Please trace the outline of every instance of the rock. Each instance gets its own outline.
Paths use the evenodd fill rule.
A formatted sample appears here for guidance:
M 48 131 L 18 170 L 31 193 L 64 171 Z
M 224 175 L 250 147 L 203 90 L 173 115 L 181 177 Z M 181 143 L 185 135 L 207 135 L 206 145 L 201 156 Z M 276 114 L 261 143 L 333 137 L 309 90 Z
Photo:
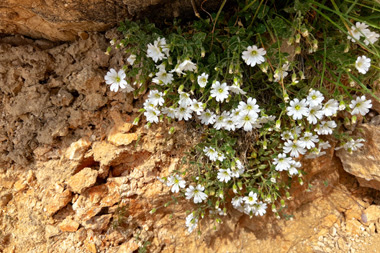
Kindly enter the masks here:
M 64 41 L 73 40 L 77 38 L 85 39 L 89 38 L 87 32 L 104 31 L 120 21 L 133 16 L 142 17 L 150 16 L 152 19 L 161 20 L 164 18 L 173 17 L 195 16 L 191 2 L 186 0 L 165 1 L 165 0 L 144 1 L 128 0 L 95 0 L 49 1 L 37 0 L 33 1 L 23 0 L 18 1 L 10 0 L 2 0 L 2 14 L 0 18 L 1 27 L 0 33 L 11 34 L 22 34 L 29 37 L 40 38 L 45 38 L 54 41 Z M 211 12 L 219 7 L 219 1 L 208 1 L 202 6 Z M 194 3 L 200 8 L 201 0 L 195 0 Z
M 17 181 L 16 182 L 14 185 L 14 190 L 17 192 L 21 191 L 25 189 L 26 189 L 27 185 L 27 184 L 26 180 L 22 179 L 21 179 Z
M 137 243 L 136 243 L 134 239 L 131 239 L 131 240 L 121 245 L 118 251 L 116 252 L 119 253 L 132 253 L 136 251 L 139 247 Z
M 8 192 L 9 193 L 5 192 L 3 193 L 1 193 L 0 196 L 0 207 L 2 207 L 6 206 L 13 197 L 12 193 Z
M 370 187 L 380 191 L 380 126 L 376 126 L 369 124 L 364 124 L 360 126 L 360 134 L 366 141 L 363 147 L 359 150 L 355 151 L 351 154 L 343 149 L 337 151 L 337 155 L 342 162 L 344 170 L 349 173 L 355 176 L 358 180 L 361 186 L 366 187 Z
M 98 252 L 96 247 L 95 243 L 91 242 L 89 242 L 86 240 L 84 244 L 85 244 L 85 248 L 90 252 L 92 253 L 96 253 Z
M 81 242 L 85 240 L 87 236 L 87 234 L 86 229 L 82 227 L 82 228 L 79 229 L 75 234 L 75 240 Z
M 72 160 L 81 160 L 83 157 L 85 153 L 89 148 L 91 146 L 91 142 L 83 138 L 77 141 L 72 143 L 68 149 L 66 150 L 65 155 L 66 158 Z
M 111 218 L 112 218 L 112 214 L 106 214 L 108 215 L 96 216 L 88 220 L 81 224 L 87 229 L 90 229 L 96 231 L 103 231 L 107 229 Z
M 72 217 L 68 216 L 58 225 L 59 229 L 63 232 L 74 232 L 78 230 L 80 224 L 72 219 Z
M 375 205 L 371 205 L 364 212 L 367 218 L 367 222 L 365 223 L 373 223 L 377 222 L 378 219 L 380 219 L 380 206 Z
M 73 196 L 71 192 L 67 189 L 63 191 L 63 187 L 57 187 L 55 188 L 57 189 L 48 191 L 45 201 L 46 205 L 45 207 L 46 211 L 49 215 L 52 215 L 65 206 L 70 202 Z
M 108 141 L 113 144 L 117 146 L 127 145 L 138 139 L 138 135 L 135 133 L 129 133 L 125 134 L 121 133 L 116 133 L 108 136 Z
M 70 177 L 67 183 L 69 187 L 73 192 L 80 193 L 85 189 L 92 186 L 96 183 L 97 175 L 98 177 L 98 172 L 88 167 L 86 167 L 76 174 Z
M 73 204 L 73 209 L 76 213 L 76 220 L 85 221 L 89 220 L 100 212 L 103 207 L 110 207 L 120 201 L 120 197 L 119 190 L 120 186 L 114 182 L 108 182 L 102 185 L 94 186 L 84 191 Z
M 61 233 L 59 229 L 55 226 L 51 225 L 47 225 L 45 231 L 45 238 L 48 239 L 55 236 L 59 235 Z
M 347 220 L 346 225 L 346 231 L 351 234 L 354 235 L 359 235 L 361 232 L 362 227 L 361 223 L 358 220 L 354 219 L 350 219 L 352 220 Z

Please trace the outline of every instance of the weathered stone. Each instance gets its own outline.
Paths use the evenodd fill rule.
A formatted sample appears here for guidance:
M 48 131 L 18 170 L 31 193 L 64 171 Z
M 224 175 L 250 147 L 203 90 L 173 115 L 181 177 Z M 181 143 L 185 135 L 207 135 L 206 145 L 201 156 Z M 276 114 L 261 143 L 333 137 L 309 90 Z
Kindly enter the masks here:
M 70 177 L 67 183 L 69 187 L 73 192 L 80 193 L 85 189 L 90 187 L 94 185 L 96 183 L 97 175 L 98 177 L 98 172 L 88 167 L 87 167 L 82 170 L 76 174 Z
M 14 185 L 14 189 L 16 192 L 21 191 L 27 188 L 27 184 L 26 180 L 22 179 L 21 179 L 17 181 L 16 182 Z
M 122 20 L 136 16 L 146 17 L 148 11 L 150 17 L 157 20 L 167 17 L 182 17 L 185 15 L 193 17 L 195 16 L 191 2 L 186 0 L 165 1 L 165 0 L 144 1 L 130 0 L 94 0 L 90 1 L 74 0 L 69 1 L 37 0 L 30 1 L 26 0 L 15 1 L 13 0 L 2 0 L 0 24 L 0 33 L 11 34 L 22 34 L 30 37 L 41 38 L 46 38 L 54 41 L 69 40 L 73 40 L 77 38 L 88 39 L 88 32 L 100 31 L 104 31 Z M 208 1 L 202 6 L 210 12 L 210 5 L 214 9 L 220 5 L 219 1 Z M 201 0 L 195 0 L 194 2 L 200 9 Z
M 370 187 L 380 191 L 380 126 L 376 126 L 369 124 L 364 124 L 360 126 L 359 136 L 360 134 L 366 141 L 363 147 L 359 150 L 355 151 L 351 154 L 346 151 L 342 149 L 337 152 L 337 155 L 341 160 L 345 171 L 357 177 L 358 180 L 361 186 L 366 187 Z
M 83 138 L 71 144 L 70 146 L 66 151 L 65 156 L 67 159 L 74 160 L 81 160 L 83 157 L 85 153 L 91 145 L 91 142 Z
M 137 243 L 136 243 L 134 239 L 131 239 L 131 240 L 121 245 L 118 251 L 116 252 L 119 253 L 132 253 L 138 249 L 139 247 Z
M 78 230 L 80 224 L 72 219 L 72 217 L 66 217 L 65 220 L 64 220 L 58 225 L 59 229 L 63 232 L 74 232 Z
M 96 231 L 103 231 L 107 229 L 111 218 L 112 218 L 112 214 L 106 214 L 108 215 L 97 216 L 93 217 L 90 219 L 82 223 L 82 224 L 86 229 L 90 229 Z
M 346 221 L 346 227 L 345 227 L 347 232 L 353 235 L 359 235 L 361 233 L 362 225 L 359 221 L 353 218 L 351 219 Z
M 50 215 L 52 215 L 65 206 L 70 202 L 73 196 L 71 192 L 68 190 L 63 190 L 63 188 L 59 187 L 58 191 L 50 190 L 48 193 L 45 200 L 46 204 L 45 209 L 46 207 L 46 212 Z
M 6 192 L 2 193 L 0 195 L 0 207 L 2 207 L 6 206 L 13 197 L 11 193 L 9 191 L 8 193 Z
M 113 144 L 117 146 L 128 145 L 134 141 L 135 141 L 138 139 L 138 135 L 135 133 L 126 133 L 128 134 L 120 133 L 116 133 L 108 136 L 108 141 Z
M 61 231 L 55 226 L 51 225 L 47 225 L 45 231 L 45 238 L 48 239 L 57 235 L 61 233 Z
M 102 185 L 94 186 L 84 191 L 74 203 L 73 205 L 73 209 L 76 213 L 76 220 L 86 221 L 93 217 L 100 212 L 103 207 L 109 207 L 120 201 L 120 197 L 119 190 L 120 186 L 114 182 L 108 182 Z
M 380 206 L 375 205 L 371 205 L 364 212 L 367 218 L 367 223 L 373 223 L 377 222 L 378 219 L 380 219 Z

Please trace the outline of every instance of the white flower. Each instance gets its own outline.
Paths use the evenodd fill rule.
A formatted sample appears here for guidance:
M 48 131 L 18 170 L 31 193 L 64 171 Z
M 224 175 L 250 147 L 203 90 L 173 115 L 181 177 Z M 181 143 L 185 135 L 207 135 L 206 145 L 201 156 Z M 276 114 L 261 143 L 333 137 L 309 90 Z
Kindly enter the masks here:
M 186 121 L 190 119 L 192 116 L 192 111 L 190 107 L 181 105 L 176 109 L 176 117 L 179 121 L 183 119 Z
M 305 149 L 302 147 L 300 145 L 297 141 L 293 141 L 289 140 L 284 144 L 284 148 L 283 149 L 285 153 L 290 153 L 290 156 L 297 158 L 301 153 L 302 155 L 306 153 L 306 149 Z
M 220 169 L 217 175 L 217 179 L 221 182 L 225 182 L 226 183 L 231 180 L 231 170 L 229 169 Z
M 361 142 L 365 142 L 365 140 L 361 138 L 360 139 L 354 140 L 351 139 L 351 140 L 347 142 L 344 146 L 344 149 L 350 152 L 355 151 L 356 151 L 360 148 L 364 146 L 365 145 Z
M 363 116 L 367 114 L 372 106 L 372 104 L 371 100 L 366 100 L 366 97 L 364 96 L 360 97 L 357 97 L 356 100 L 352 100 L 349 106 L 352 110 L 351 114 L 354 115 L 359 114 Z
M 111 68 L 110 71 L 108 71 L 105 77 L 106 84 L 111 85 L 110 88 L 111 91 L 116 92 L 118 91 L 119 87 L 122 89 L 126 88 L 128 84 L 126 80 L 125 81 L 126 76 L 125 72 L 121 68 L 117 73 L 115 69 Z
M 181 64 L 180 63 L 178 68 L 179 68 L 181 72 L 184 71 L 190 71 L 192 72 L 196 70 L 197 68 L 196 64 L 191 61 L 192 60 L 186 59 L 188 60 L 183 61 Z
M 232 204 L 234 208 L 238 209 L 242 208 L 242 205 L 244 201 L 243 197 L 236 197 L 238 196 L 234 197 L 231 201 L 231 205 Z
M 127 62 L 131 65 L 133 65 L 136 59 L 136 55 L 132 54 L 127 58 Z
M 191 106 L 193 102 L 193 100 L 191 99 L 189 94 L 185 92 L 180 92 L 180 97 L 179 104 L 182 106 Z
M 238 178 L 243 174 L 245 170 L 243 164 L 239 161 L 241 160 L 236 160 L 236 165 L 231 168 L 231 176 L 237 178 Z
M 239 87 L 239 86 L 235 84 L 229 87 L 229 89 L 230 91 L 236 94 L 240 94 L 244 95 L 248 93 L 246 92 Z
M 366 36 L 366 40 L 365 38 L 364 42 L 366 45 L 373 44 L 378 40 L 380 35 L 378 33 L 374 32 L 369 32 L 365 34 Z
M 289 169 L 289 171 L 288 171 L 291 176 L 296 175 L 300 172 L 298 172 L 298 167 L 299 169 L 302 165 L 299 161 L 295 162 L 297 161 L 293 161 L 291 164 L 291 167 Z
M 127 83 L 125 88 L 121 88 L 121 91 L 125 93 L 129 93 L 135 90 L 132 86 Z
M 321 104 L 316 106 L 312 107 L 309 108 L 309 116 L 308 114 L 307 119 L 309 123 L 314 125 L 318 123 L 317 122 L 323 118 L 324 114 L 325 113 L 321 110 L 322 108 Z
M 228 112 L 226 111 L 225 111 L 220 115 L 216 115 L 215 123 L 213 127 L 217 130 L 218 130 L 222 128 L 224 128 L 225 123 L 225 119 L 228 117 L 230 117 Z
M 307 107 L 307 104 L 305 99 L 302 99 L 300 102 L 299 99 L 295 98 L 294 100 L 290 101 L 290 106 L 287 107 L 287 114 L 288 116 L 292 116 L 294 120 L 298 120 L 302 119 L 303 116 L 308 116 L 309 111 Z
M 174 119 L 176 116 L 176 110 L 174 108 L 170 107 L 166 107 L 162 108 L 163 115 L 164 114 L 165 114 L 169 117 Z
M 339 108 L 339 104 L 337 100 L 333 99 L 330 99 L 329 101 L 325 103 L 322 109 L 323 112 L 325 116 L 332 116 L 336 114 Z
M 318 134 L 319 135 L 327 135 L 332 134 L 333 130 L 337 125 L 335 122 L 336 121 L 321 121 L 321 122 L 315 129 L 315 130 Z
M 207 84 L 208 79 L 209 75 L 205 73 L 202 73 L 202 75 L 198 76 L 198 83 L 200 87 L 204 88 Z
M 198 218 L 196 218 L 195 219 L 194 214 L 193 212 L 187 216 L 186 219 L 186 226 L 188 229 L 188 233 L 192 233 L 195 228 L 197 227 L 198 223 Z
M 319 139 L 317 135 L 314 135 L 310 132 L 305 132 L 303 137 L 298 140 L 300 146 L 307 149 L 310 149 L 315 147 L 315 143 L 319 142 Z
M 152 58 L 154 62 L 165 59 L 169 56 L 169 48 L 167 47 L 165 38 L 159 38 L 152 44 L 148 44 L 147 55 L 148 57 Z
M 148 108 L 144 113 L 144 115 L 146 118 L 148 122 L 154 123 L 158 123 L 159 119 L 160 111 L 158 109 L 152 108 Z
M 292 135 L 291 131 L 284 131 L 281 135 L 281 139 L 285 141 L 285 140 L 289 140 L 294 139 L 293 134 Z
M 274 158 L 273 163 L 276 167 L 275 169 L 278 171 L 286 171 L 290 168 L 292 160 L 293 159 L 289 157 L 288 158 L 286 154 L 279 154 L 277 158 Z
M 246 205 L 253 205 L 257 203 L 257 194 L 251 191 L 247 197 L 246 195 L 243 199 Z
M 203 110 L 204 110 L 203 105 L 203 103 L 199 102 L 195 99 L 193 99 L 192 103 L 190 109 L 191 107 L 191 110 L 195 112 L 198 115 L 200 115 Z
M 279 82 L 279 81 L 284 79 L 287 75 L 288 77 L 288 71 L 287 73 L 289 66 L 288 64 L 284 64 L 281 68 L 277 69 L 276 70 L 274 74 L 274 82 Z
M 224 161 L 225 157 L 223 153 L 219 152 L 218 151 L 217 159 L 222 162 Z
M 227 130 L 228 131 L 235 131 L 236 127 L 236 123 L 233 118 L 229 116 L 230 117 L 226 117 L 224 120 L 223 128 Z
M 156 106 L 158 105 L 162 106 L 164 103 L 163 93 L 158 91 L 159 90 L 151 90 L 148 96 L 148 98 L 151 103 Z
M 318 91 L 312 89 L 309 93 L 307 97 L 307 101 L 310 107 L 315 107 L 321 104 L 324 99 L 324 97 L 322 93 Z
M 370 32 L 369 28 L 368 30 L 368 25 L 364 24 L 366 23 L 356 22 L 356 26 L 352 26 L 349 32 L 351 34 L 347 37 L 353 42 L 356 42 L 357 39 L 358 41 L 361 37 L 362 36 Z
M 152 79 L 152 82 L 160 85 L 164 84 L 165 85 L 171 84 L 173 80 L 173 74 L 169 73 L 168 73 L 164 70 L 160 70 L 160 71 L 156 73 L 156 77 Z
M 256 103 L 256 99 L 249 97 L 246 103 L 242 101 L 241 100 L 237 109 L 243 114 L 247 114 L 251 113 L 251 114 L 256 116 L 257 119 L 258 115 L 258 114 L 260 111 L 259 107 Z
M 208 156 L 208 158 L 212 161 L 216 161 L 218 158 L 218 152 L 212 147 L 206 147 L 202 150 L 204 151 L 206 156 Z
M 171 191 L 171 192 L 176 193 L 178 193 L 180 189 L 181 188 L 185 188 L 186 184 L 186 181 L 182 179 L 183 178 L 177 175 L 176 175 L 174 176 L 170 176 L 168 180 L 167 184 L 169 187 L 172 186 Z
M 264 62 L 266 58 L 262 57 L 266 54 L 266 51 L 262 48 L 257 48 L 257 46 L 253 45 L 254 46 L 249 46 L 246 51 L 243 52 L 242 55 L 243 60 L 245 61 L 247 65 L 254 67 L 256 64 L 260 64 Z
M 211 96 L 214 97 L 215 97 L 216 101 L 221 102 L 222 102 L 227 98 L 229 93 L 228 94 L 229 88 L 226 83 L 222 83 L 221 85 L 219 81 L 215 81 L 212 86 L 211 92 Z
M 242 128 L 242 126 L 245 131 L 252 131 L 253 127 L 257 120 L 257 114 L 253 112 L 246 114 L 241 115 L 239 119 L 236 124 L 237 126 L 237 128 Z
M 258 203 L 257 203 L 255 211 L 255 215 L 257 216 L 261 215 L 259 216 L 263 216 L 266 213 L 267 205 L 266 203 L 260 202 Z
M 215 121 L 216 115 L 213 113 L 208 109 L 207 110 L 202 112 L 199 118 L 201 119 L 201 123 L 206 125 L 213 124 Z
M 204 191 L 204 187 L 198 184 L 195 189 L 192 185 L 187 188 L 186 191 L 185 196 L 186 194 L 186 199 L 189 199 L 194 198 L 194 202 L 195 204 L 200 203 L 207 199 L 208 195 L 203 192 Z
M 290 131 L 293 137 L 293 139 L 298 139 L 299 135 L 300 137 L 301 130 L 302 130 L 300 126 L 296 126 L 294 127 L 293 127 Z
M 366 57 L 367 56 L 359 56 L 356 61 L 355 64 L 356 69 L 360 72 L 358 73 L 366 74 L 369 69 L 371 65 L 371 59 Z
M 319 143 L 319 148 L 322 149 L 327 149 L 331 147 L 331 146 L 328 141 L 324 141 L 322 139 Z

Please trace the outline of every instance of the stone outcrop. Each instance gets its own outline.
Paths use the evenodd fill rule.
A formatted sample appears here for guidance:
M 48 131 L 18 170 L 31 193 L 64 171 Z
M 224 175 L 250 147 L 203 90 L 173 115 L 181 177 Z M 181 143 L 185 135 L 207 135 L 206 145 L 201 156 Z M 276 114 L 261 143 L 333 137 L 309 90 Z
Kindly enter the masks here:
M 117 24 L 125 19 L 134 17 L 141 18 L 149 17 L 158 21 L 170 17 L 179 17 L 184 18 L 186 15 L 195 17 L 194 13 L 198 11 L 203 0 L 193 0 L 195 1 L 181 0 L 168 1 L 162 0 L 74 0 L 67 1 L 45 0 L 2 0 L 0 7 L 0 34 L 20 34 L 35 38 L 43 38 L 54 41 L 63 41 L 74 40 L 79 37 L 83 39 L 88 39 L 88 33 L 99 31 L 104 31 Z M 216 0 L 211 0 L 206 2 L 203 6 L 210 11 L 210 8 L 215 8 L 220 3 Z M 194 12 L 192 2 L 196 7 Z
M 337 156 L 341 159 L 343 166 L 344 170 L 353 175 L 357 178 L 361 186 L 373 188 L 380 191 L 380 126 L 372 124 L 362 124 L 357 131 L 359 136 L 366 140 L 363 147 L 357 151 L 353 151 L 351 154 L 343 149 L 337 151 Z

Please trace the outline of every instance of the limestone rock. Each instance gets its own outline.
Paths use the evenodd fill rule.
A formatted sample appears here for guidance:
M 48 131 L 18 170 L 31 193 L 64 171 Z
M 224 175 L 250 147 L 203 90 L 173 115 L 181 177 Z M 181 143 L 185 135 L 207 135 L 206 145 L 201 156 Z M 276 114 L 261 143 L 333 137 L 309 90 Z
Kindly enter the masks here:
M 113 144 L 117 146 L 127 145 L 138 139 L 138 135 L 135 133 L 126 133 L 128 134 L 120 133 L 116 133 L 114 134 L 113 134 L 108 137 L 108 141 Z
M 109 207 L 115 204 L 120 201 L 120 197 L 119 190 L 120 186 L 114 182 L 108 182 L 102 185 L 94 186 L 84 191 L 73 204 L 73 209 L 76 213 L 76 219 L 82 221 L 86 221 L 90 219 L 99 213 L 103 207 Z
M 88 167 L 87 167 L 82 170 L 68 179 L 67 183 L 69 187 L 73 192 L 80 193 L 85 189 L 92 186 L 96 183 L 97 175 L 98 177 L 98 172 Z
M 135 241 L 136 240 L 132 239 L 131 240 L 121 245 L 118 251 L 116 252 L 119 253 L 132 253 L 137 250 L 138 250 L 139 246 L 138 245 Z
M 51 190 L 47 193 L 45 201 L 46 203 L 45 209 L 46 207 L 46 212 L 50 215 L 52 215 L 65 206 L 70 202 L 72 198 L 72 194 L 69 190 L 65 189 L 64 191 L 62 187 L 56 187 L 56 189 L 55 190 Z
M 366 187 L 370 187 L 380 191 L 380 126 L 376 126 L 369 124 L 364 124 L 360 126 L 360 130 L 359 132 L 366 141 L 363 147 L 359 150 L 355 151 L 351 154 L 346 151 L 342 149 L 337 152 L 337 155 L 341 160 L 345 171 L 355 176 L 358 180 L 361 186 Z
M 103 231 L 107 229 L 109 223 L 111 218 L 112 218 L 112 214 L 106 214 L 108 215 L 96 216 L 88 220 L 81 224 L 87 229 L 90 229 L 96 231 Z
M 380 219 L 380 206 L 374 205 L 370 205 L 365 211 L 365 212 L 367 219 L 367 223 L 373 223 Z
M 66 219 L 61 222 L 58 226 L 61 231 L 64 232 L 74 232 L 78 230 L 80 224 L 72 219 L 71 217 L 66 217 Z
M 2 0 L 0 20 L 0 33 L 11 34 L 22 34 L 30 37 L 39 38 L 44 38 L 55 41 L 64 41 L 73 40 L 77 38 L 86 39 L 88 36 L 88 32 L 99 31 L 104 31 L 122 20 L 135 16 L 146 17 L 148 12 L 151 18 L 161 19 L 164 17 L 179 17 L 183 18 L 185 15 L 195 17 L 191 2 L 186 0 L 177 0 L 173 1 L 157 0 L 142 1 L 138 0 L 74 0 L 66 1 L 44 0 L 22 0 L 18 1 L 10 0 Z M 202 6 L 209 10 L 211 5 L 214 9 L 220 4 L 219 1 L 209 1 Z M 195 0 L 195 2 L 199 9 L 203 0 Z
M 83 138 L 75 142 L 70 145 L 65 154 L 66 158 L 72 160 L 81 160 L 83 157 L 85 153 L 91 145 L 91 142 Z

